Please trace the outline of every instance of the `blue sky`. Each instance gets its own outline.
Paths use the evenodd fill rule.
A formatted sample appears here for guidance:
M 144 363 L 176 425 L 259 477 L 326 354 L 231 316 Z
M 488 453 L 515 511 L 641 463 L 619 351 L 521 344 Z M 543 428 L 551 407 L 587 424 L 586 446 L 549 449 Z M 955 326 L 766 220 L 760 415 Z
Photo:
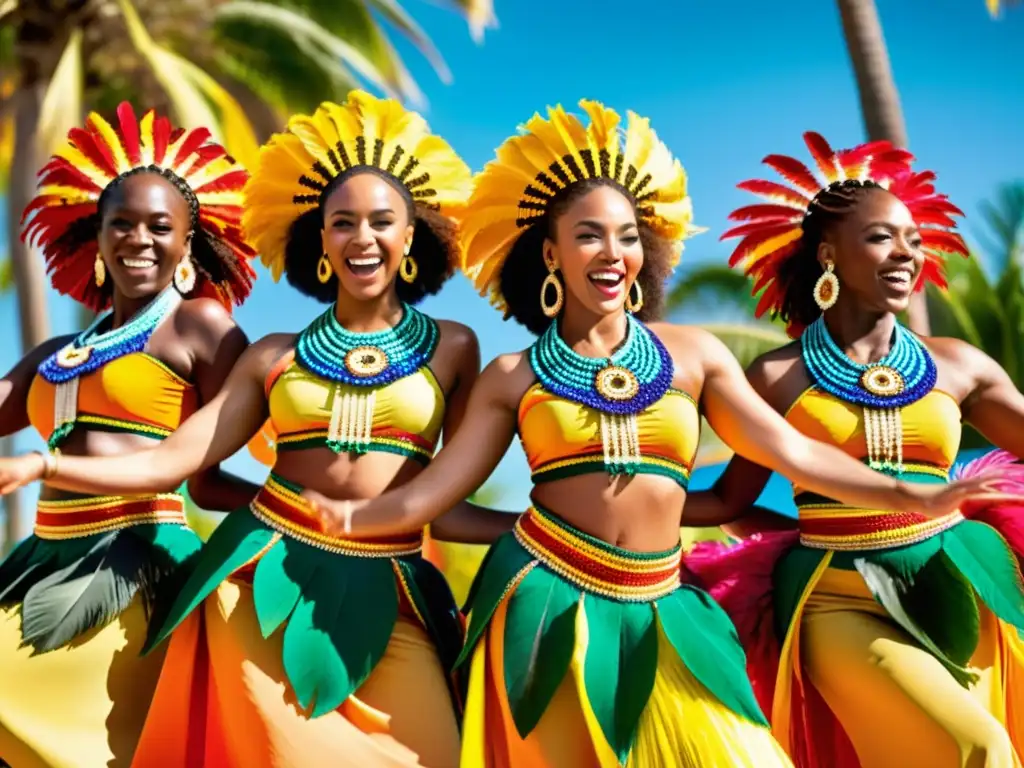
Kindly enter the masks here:
M 399 45 L 428 102 L 424 111 L 431 125 L 477 170 L 492 156 L 496 146 L 535 112 L 557 102 L 572 108 L 580 98 L 598 99 L 623 112 L 630 109 L 644 115 L 688 170 L 696 222 L 710 231 L 688 242 L 682 266 L 727 258 L 728 246 L 717 241 L 730 210 L 748 201 L 734 184 L 761 172 L 760 159 L 772 151 L 806 157 L 800 133 L 816 129 L 838 147 L 864 140 L 859 105 L 835 4 L 829 0 L 793 0 L 787 2 L 668 0 L 636 0 L 628 4 L 603 0 L 496 1 L 499 29 L 487 31 L 483 45 L 475 45 L 458 15 L 425 0 L 408 0 L 405 5 L 436 43 L 453 73 L 453 83 L 444 86 L 417 54 Z M 941 186 L 967 214 L 966 235 L 977 231 L 979 205 L 1003 182 L 1024 177 L 1024 74 L 1019 53 L 1024 34 L 1024 9 L 1006 12 L 998 22 L 989 18 L 982 0 L 877 0 L 908 128 L 910 146 L 923 166 L 937 170 Z M 483 359 L 530 344 L 531 336 L 513 324 L 503 323 L 460 275 L 421 307 L 428 313 L 470 324 L 480 335 Z M 252 339 L 273 331 L 300 330 L 322 307 L 271 280 L 263 270 L 254 296 L 236 315 Z M 526 502 L 528 472 L 520 450 L 514 447 L 492 479 L 502 487 L 502 507 L 519 508 Z M 17 315 L 13 297 L 0 299 L 0 367 L 7 368 L 18 359 Z M 50 294 L 54 333 L 73 330 L 74 310 L 69 300 Z M 231 468 L 256 480 L 265 475 L 261 467 L 242 455 L 228 462 Z M 20 449 L 40 446 L 34 434 L 19 437 Z M 693 313 L 681 312 L 679 321 L 695 321 Z M 340 101 L 344 94 L 323 94 Z

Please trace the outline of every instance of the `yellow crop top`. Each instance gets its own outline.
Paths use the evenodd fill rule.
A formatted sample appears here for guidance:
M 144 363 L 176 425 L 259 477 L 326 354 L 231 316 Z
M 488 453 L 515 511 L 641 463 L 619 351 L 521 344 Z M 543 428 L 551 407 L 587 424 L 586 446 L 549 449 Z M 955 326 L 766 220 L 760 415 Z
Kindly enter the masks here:
M 144 353 L 133 353 L 113 360 L 98 369 L 79 377 L 78 382 L 76 422 L 106 431 L 124 432 L 162 439 L 178 428 L 198 407 L 198 395 L 194 387 L 156 358 Z M 55 429 L 56 386 L 37 374 L 31 385 L 27 399 L 27 410 L 30 422 L 44 439 L 49 440 Z
M 900 476 L 909 481 L 934 482 L 946 479 L 958 453 L 962 433 L 960 405 L 947 393 L 934 389 L 921 399 L 901 409 L 904 473 Z M 868 452 L 864 429 L 863 408 L 849 404 L 818 388 L 811 387 L 800 396 L 786 414 L 786 420 L 802 433 L 813 439 L 836 446 L 852 457 L 865 462 Z
M 326 445 L 335 397 L 359 391 L 358 387 L 338 385 L 320 378 L 297 365 L 292 351 L 275 365 L 267 379 L 265 388 L 270 417 L 263 431 L 264 439 L 275 443 L 274 448 L 257 448 L 250 442 L 250 449 L 258 460 L 271 464 L 273 451 L 286 451 Z M 368 450 L 393 453 L 413 458 L 425 465 L 433 455 L 442 429 L 445 410 L 444 393 L 430 369 L 425 365 L 414 373 L 375 390 Z
M 604 446 L 602 441 L 599 411 L 553 395 L 536 382 L 523 396 L 518 409 L 518 425 L 520 437 L 535 484 L 587 473 L 604 471 Z M 698 407 L 690 396 L 678 390 L 669 390 L 661 399 L 637 415 L 637 422 L 641 461 L 637 473 L 663 475 L 675 480 L 685 489 L 688 485 L 699 438 L 700 422 Z

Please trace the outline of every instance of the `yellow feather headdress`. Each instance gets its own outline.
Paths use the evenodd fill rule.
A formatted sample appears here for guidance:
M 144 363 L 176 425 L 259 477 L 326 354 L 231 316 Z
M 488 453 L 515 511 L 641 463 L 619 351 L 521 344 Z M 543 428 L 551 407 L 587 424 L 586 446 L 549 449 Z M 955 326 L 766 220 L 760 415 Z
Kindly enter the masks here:
M 685 171 L 651 129 L 648 120 L 628 111 L 626 131 L 621 131 L 619 113 L 595 101 L 582 100 L 578 103 L 591 119 L 586 129 L 578 118 L 558 106 L 548 109 L 547 119 L 536 113 L 522 129 L 524 133 L 507 139 L 498 149 L 495 157 L 475 179 L 473 192 L 461 217 L 460 230 L 464 253 L 462 270 L 499 310 L 507 309 L 499 288 L 499 276 L 505 260 L 521 232 L 546 214 L 548 207 L 559 192 L 582 180 L 605 177 L 623 186 L 636 201 L 638 217 L 659 236 L 674 244 L 672 267 L 678 263 L 685 238 L 702 230 L 692 225 L 692 208 Z
M 283 133 L 276 134 L 260 150 L 258 166 L 246 186 L 243 228 L 276 282 L 284 271 L 286 242 L 291 224 L 300 216 L 319 205 L 321 194 L 336 177 L 361 167 L 373 167 L 388 173 L 402 184 L 415 201 L 450 216 L 463 205 L 471 190 L 471 172 L 446 141 L 431 133 L 425 119 L 391 99 L 380 99 L 359 90 L 350 93 L 344 106 L 324 101 L 313 115 L 293 115 Z M 312 260 L 320 254 L 310 254 Z

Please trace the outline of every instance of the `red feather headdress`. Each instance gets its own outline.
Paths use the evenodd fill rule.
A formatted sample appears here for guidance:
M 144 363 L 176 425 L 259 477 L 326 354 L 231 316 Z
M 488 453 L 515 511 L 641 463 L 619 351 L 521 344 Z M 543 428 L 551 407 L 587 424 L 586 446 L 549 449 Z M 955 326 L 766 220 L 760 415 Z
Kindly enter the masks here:
M 90 114 L 84 128 L 72 128 L 66 141 L 39 173 L 39 193 L 26 208 L 22 220 L 22 240 L 42 249 L 54 288 L 98 312 L 110 305 L 110 295 L 94 283 L 94 264 L 98 250 L 97 239 L 76 236 L 98 213 L 98 203 L 104 188 L 131 170 L 148 167 L 171 172 L 187 184 L 199 206 L 192 212 L 203 235 L 227 247 L 203 250 L 217 253 L 217 264 L 205 263 L 192 252 L 198 278 L 192 295 L 215 298 L 230 310 L 233 304 L 241 304 L 249 295 L 255 275 L 250 261 L 256 254 L 243 237 L 240 225 L 242 210 L 242 190 L 249 173 L 234 161 L 222 146 L 210 141 L 210 132 L 204 128 L 172 130 L 169 120 L 149 111 L 139 120 L 127 102 L 118 106 L 116 129 L 96 113 Z
M 784 291 L 777 278 L 780 266 L 800 249 L 804 218 L 816 196 L 832 183 L 846 180 L 873 181 L 900 199 L 908 208 L 919 228 L 926 257 L 921 277 L 914 289 L 921 290 L 927 281 L 945 288 L 944 254 L 969 254 L 961 235 L 951 231 L 955 226 L 953 215 L 964 215 L 946 196 L 937 193 L 933 184 L 935 176 L 931 171 L 916 172 L 912 170 L 913 155 L 885 141 L 869 142 L 849 150 L 834 150 L 818 133 L 808 132 L 803 136 L 817 167 L 826 181 L 822 183 L 808 167 L 795 158 L 770 154 L 762 162 L 779 173 L 788 184 L 764 180 L 749 180 L 739 183 L 739 188 L 753 193 L 767 202 L 741 207 L 730 214 L 730 220 L 743 223 L 725 232 L 720 239 L 741 238 L 729 261 L 730 266 L 743 268 L 754 280 L 753 294 L 760 296 L 756 311 L 757 318 L 768 312 L 776 315 L 781 308 Z M 791 323 L 787 330 L 795 338 L 802 329 Z

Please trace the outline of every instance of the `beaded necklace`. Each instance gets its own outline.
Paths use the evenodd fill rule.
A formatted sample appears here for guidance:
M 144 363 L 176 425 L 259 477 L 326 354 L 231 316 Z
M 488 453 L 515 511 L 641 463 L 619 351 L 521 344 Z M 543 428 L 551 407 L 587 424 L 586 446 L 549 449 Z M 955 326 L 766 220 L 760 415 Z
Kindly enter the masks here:
M 622 345 L 608 358 L 585 357 L 574 351 L 559 335 L 556 322 L 552 324 L 529 350 L 531 368 L 544 388 L 558 397 L 587 406 L 599 412 L 606 473 L 634 475 L 641 462 L 637 415 L 663 397 L 670 387 L 674 368 L 668 352 L 660 340 L 640 322 L 627 315 L 627 333 Z
M 124 325 L 101 333 L 97 330 L 112 318 L 112 311 L 99 317 L 70 343 L 44 360 L 37 369 L 38 375 L 55 386 L 54 429 L 47 443 L 52 450 L 73 430 L 76 422 L 79 381 L 81 376 L 88 374 L 119 358 L 142 351 L 153 333 L 160 324 L 182 301 L 182 296 L 172 285 L 166 288 Z
M 331 411 L 327 445 L 337 453 L 365 454 L 370 446 L 376 390 L 416 372 L 430 360 L 437 346 L 440 335 L 436 321 L 403 302 L 401 320 L 394 328 L 366 333 L 355 333 L 345 329 L 337 319 L 334 304 L 299 334 L 296 344 L 296 361 L 302 367 L 320 378 L 334 383 L 326 403 Z M 357 387 L 357 392 L 342 391 L 347 385 Z
M 851 361 L 832 339 L 824 322 L 824 316 L 820 316 L 801 336 L 802 357 L 807 371 L 817 386 L 840 400 L 863 407 L 869 465 L 876 470 L 904 471 L 901 409 L 925 396 L 935 385 L 937 374 L 935 363 L 920 340 L 897 322 L 890 352 L 877 362 L 864 364 Z

